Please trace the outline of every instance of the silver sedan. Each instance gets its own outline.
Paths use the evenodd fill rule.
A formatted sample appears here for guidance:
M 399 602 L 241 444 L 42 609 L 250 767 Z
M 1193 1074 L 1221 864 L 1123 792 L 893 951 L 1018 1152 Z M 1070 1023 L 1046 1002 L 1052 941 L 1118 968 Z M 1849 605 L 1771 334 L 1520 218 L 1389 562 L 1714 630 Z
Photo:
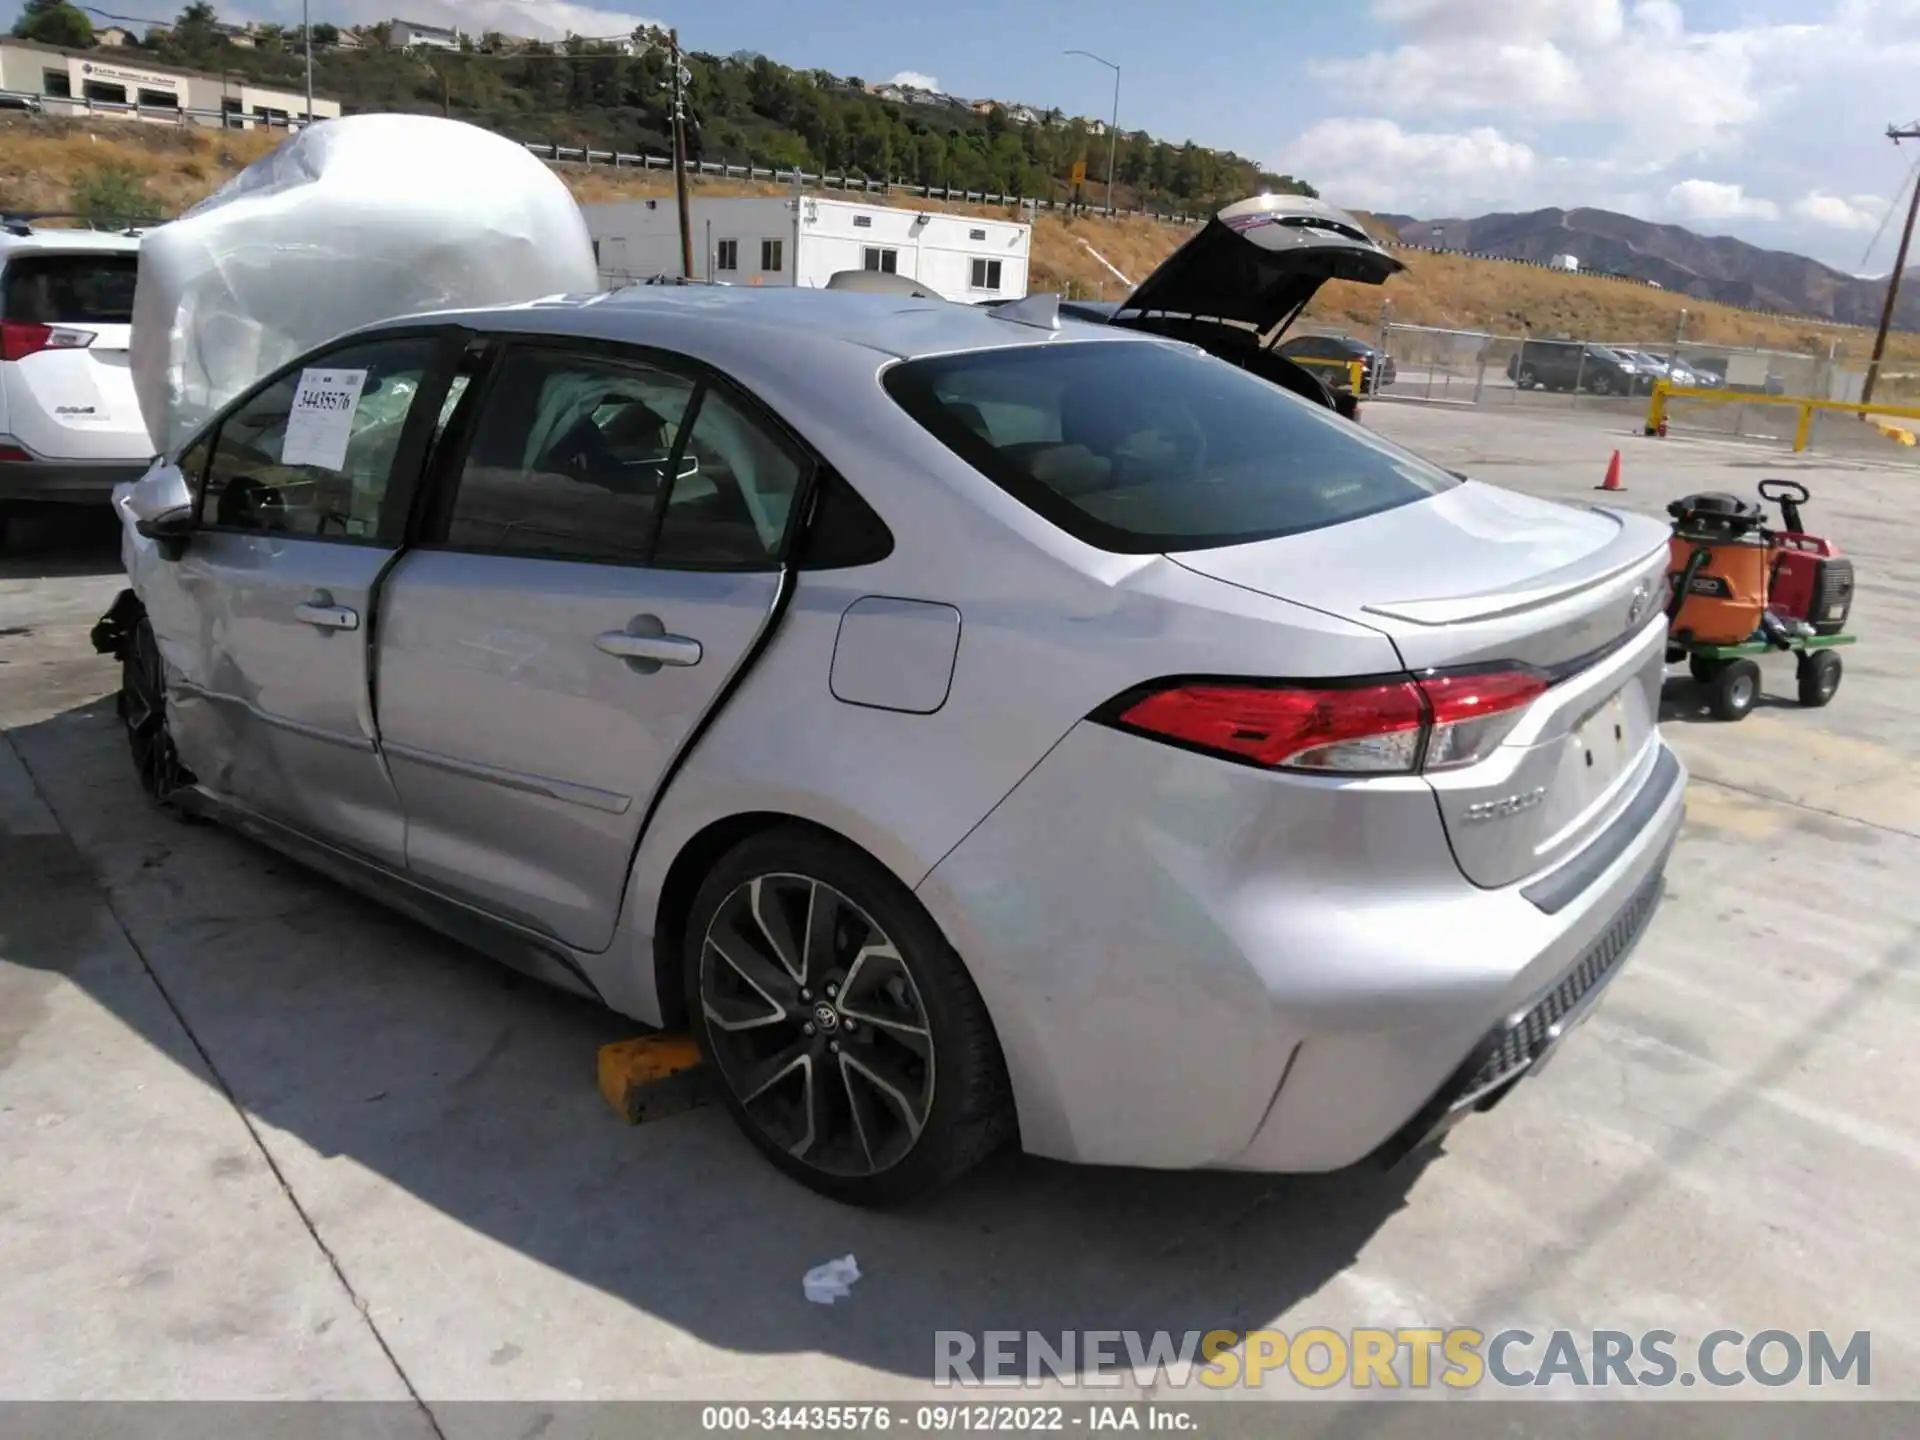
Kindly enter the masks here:
M 1046 299 L 994 311 L 884 295 L 641 287 L 608 295 L 392 322 L 347 336 L 262 383 L 117 499 L 132 584 L 95 633 L 125 667 L 120 705 L 143 785 L 164 806 L 217 817 L 518 967 L 651 1025 L 692 1027 L 746 1137 L 802 1183 L 854 1203 L 894 1203 L 952 1178 L 1005 1143 L 1074 1162 L 1303 1172 L 1402 1154 L 1505 1095 L 1591 1006 L 1649 922 L 1681 815 L 1684 772 L 1657 732 L 1667 536 L 1656 523 L 1595 508 L 1563 508 L 1453 476 L 1239 367 L 1162 335 L 1056 319 Z

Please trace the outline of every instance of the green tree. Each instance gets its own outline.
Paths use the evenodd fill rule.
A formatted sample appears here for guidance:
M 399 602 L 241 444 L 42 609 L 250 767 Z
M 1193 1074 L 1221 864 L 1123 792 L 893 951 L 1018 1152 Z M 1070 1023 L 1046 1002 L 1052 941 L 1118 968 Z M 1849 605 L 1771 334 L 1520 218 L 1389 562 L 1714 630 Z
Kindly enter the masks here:
M 13 34 L 21 38 L 69 48 L 91 48 L 95 42 L 93 23 L 83 12 L 64 0 L 27 0 L 13 27 Z
M 156 207 L 141 174 L 123 162 L 105 162 L 81 173 L 71 182 L 72 209 L 93 224 L 124 225 L 155 218 Z

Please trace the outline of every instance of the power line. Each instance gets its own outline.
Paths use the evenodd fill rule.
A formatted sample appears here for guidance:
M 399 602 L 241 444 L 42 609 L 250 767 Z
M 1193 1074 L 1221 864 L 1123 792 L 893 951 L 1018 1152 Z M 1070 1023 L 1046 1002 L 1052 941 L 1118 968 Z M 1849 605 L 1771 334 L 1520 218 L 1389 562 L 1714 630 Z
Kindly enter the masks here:
M 1861 400 L 1862 405 L 1871 403 L 1896 305 L 1916 221 L 1920 216 L 1920 183 L 1913 186 L 1906 220 L 1894 265 L 1888 280 L 1887 293 L 1870 364 L 1863 385 Z M 1904 139 L 1920 139 L 1920 120 L 1904 126 L 1889 126 L 1885 134 L 1897 145 Z
M 1886 207 L 1881 221 L 1860 262 L 1860 271 L 1864 273 L 1867 269 L 1872 255 L 1884 235 L 1889 224 L 1907 193 L 1907 187 L 1915 183 L 1916 178 L 1920 178 L 1920 158 L 1908 171 L 1904 181 Z

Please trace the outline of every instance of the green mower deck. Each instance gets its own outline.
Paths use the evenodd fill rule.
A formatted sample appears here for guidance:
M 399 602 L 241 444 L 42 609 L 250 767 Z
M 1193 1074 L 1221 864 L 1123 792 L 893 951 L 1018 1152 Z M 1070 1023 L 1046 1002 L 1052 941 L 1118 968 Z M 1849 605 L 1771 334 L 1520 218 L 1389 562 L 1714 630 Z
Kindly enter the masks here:
M 1852 645 L 1856 643 L 1857 637 L 1842 634 L 1829 636 L 1797 637 L 1783 645 L 1767 641 L 1747 641 L 1734 644 L 1701 644 L 1682 641 L 1671 641 L 1673 648 L 1691 656 L 1714 660 L 1734 659 L 1745 656 L 1778 653 L 1794 653 Z

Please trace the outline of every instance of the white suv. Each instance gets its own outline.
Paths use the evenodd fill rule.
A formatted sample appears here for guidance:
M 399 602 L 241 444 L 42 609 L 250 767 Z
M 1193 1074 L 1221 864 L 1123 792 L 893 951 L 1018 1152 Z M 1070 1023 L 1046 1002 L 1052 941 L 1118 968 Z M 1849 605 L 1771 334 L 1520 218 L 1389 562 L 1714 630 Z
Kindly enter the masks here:
M 139 478 L 154 454 L 130 375 L 128 347 L 138 265 L 138 235 L 35 228 L 10 220 L 0 231 L 0 545 L 9 516 L 46 504 L 106 503 L 116 482 Z

